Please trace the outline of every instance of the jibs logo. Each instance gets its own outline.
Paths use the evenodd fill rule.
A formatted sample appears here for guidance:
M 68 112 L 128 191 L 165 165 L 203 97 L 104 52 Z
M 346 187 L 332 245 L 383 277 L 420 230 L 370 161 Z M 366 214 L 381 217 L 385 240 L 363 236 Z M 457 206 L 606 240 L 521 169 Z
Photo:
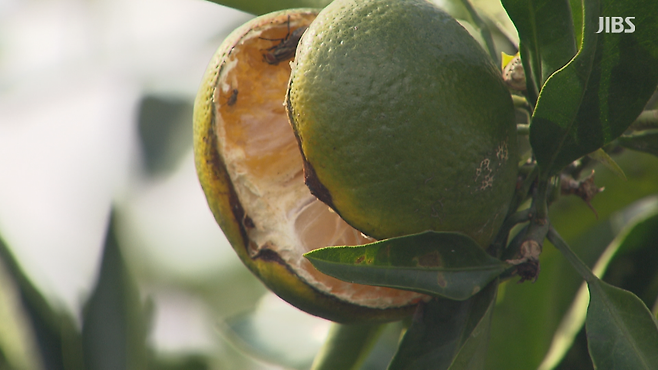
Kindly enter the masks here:
M 605 31 L 605 33 L 633 33 L 635 30 L 635 25 L 631 22 L 636 17 L 599 17 L 599 30 L 596 32 L 597 34 Z M 624 21 L 628 27 L 629 28 L 625 28 Z

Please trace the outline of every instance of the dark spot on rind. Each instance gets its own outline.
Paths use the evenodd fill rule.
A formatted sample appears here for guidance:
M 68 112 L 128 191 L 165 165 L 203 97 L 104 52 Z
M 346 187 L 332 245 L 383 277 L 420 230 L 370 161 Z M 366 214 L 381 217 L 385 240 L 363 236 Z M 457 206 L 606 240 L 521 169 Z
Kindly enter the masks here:
M 226 104 L 229 106 L 234 106 L 237 101 L 238 93 L 238 89 L 232 89 L 231 95 L 229 97 Z
M 356 265 L 357 264 L 360 264 L 365 260 L 365 256 L 361 256 L 359 257 L 355 260 Z
M 290 93 L 293 82 L 292 75 L 291 76 L 286 94 L 285 102 L 285 106 L 288 116 L 289 122 L 293 129 L 294 134 L 298 144 L 303 161 L 304 182 L 314 196 L 333 209 L 336 210 L 333 204 L 332 197 L 328 190 L 319 180 L 312 165 L 308 162 L 303 149 L 302 140 L 297 131 L 294 116 L 294 111 L 291 102 Z
M 255 228 L 255 224 L 254 224 L 252 219 L 247 215 L 245 215 L 243 221 L 243 225 L 247 228 Z
M 250 256 L 254 260 L 259 259 L 268 262 L 276 262 L 286 267 L 290 272 L 294 272 L 281 257 L 275 250 L 276 247 L 268 241 L 263 246 L 257 247 L 254 242 L 250 242 L 250 247 L 258 250 L 255 254 Z
M 279 43 L 267 49 L 267 53 L 263 54 L 264 61 L 271 65 L 276 65 L 280 62 L 294 57 L 297 46 L 302 35 L 309 26 L 301 26 L 291 33 L 290 30 L 290 17 L 288 17 L 288 32 L 284 38 L 278 39 L 270 39 L 262 38 L 260 39 L 275 41 L 280 41 Z
M 331 195 L 328 190 L 319 180 L 312 165 L 304 158 L 303 162 L 304 164 L 304 177 L 305 183 L 309 189 L 311 193 L 315 196 L 321 201 L 329 206 L 333 209 L 335 209 L 332 199 Z
M 216 134 L 216 115 L 214 107 L 211 111 L 211 123 L 208 127 L 208 131 L 203 139 L 209 143 L 207 147 L 210 152 L 206 157 L 207 158 L 213 172 L 213 178 L 222 179 L 217 181 L 226 183 L 228 188 L 228 193 L 227 195 L 231 211 L 235 220 L 245 220 L 246 216 L 237 195 L 226 169 L 227 168 L 217 149 L 218 145 Z M 249 239 L 243 224 L 240 224 L 239 227 L 242 240 L 242 244 L 248 253 Z M 223 222 L 218 219 L 220 226 Z

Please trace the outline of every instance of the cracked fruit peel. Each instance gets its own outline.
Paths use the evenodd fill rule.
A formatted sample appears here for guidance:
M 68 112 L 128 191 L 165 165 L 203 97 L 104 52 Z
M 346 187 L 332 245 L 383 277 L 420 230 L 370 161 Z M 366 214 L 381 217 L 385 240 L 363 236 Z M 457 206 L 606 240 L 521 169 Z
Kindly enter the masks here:
M 287 301 L 309 313 L 339 322 L 395 320 L 410 313 L 416 302 L 426 297 L 412 292 L 346 283 L 320 273 L 302 256 L 306 251 L 331 245 L 355 245 L 373 241 L 348 225 L 324 204 L 315 198 L 304 184 L 302 157 L 283 105 L 290 72 L 289 61 L 295 54 L 281 48 L 294 46 L 290 38 L 299 28 L 308 26 L 317 15 L 317 10 L 289 10 L 262 16 L 254 19 L 232 33 L 220 47 L 208 68 L 195 102 L 194 115 L 194 146 L 197 171 L 210 208 L 229 241 L 245 265 L 274 292 Z
M 313 194 L 330 206 L 355 228 L 372 237 L 380 239 L 431 230 L 464 232 L 486 248 L 503 222 L 514 190 L 517 172 L 517 143 L 513 104 L 500 72 L 477 42 L 455 20 L 432 4 L 422 0 L 336 0 L 323 10 L 305 33 L 298 46 L 286 100 L 289 117 L 303 152 L 306 182 Z

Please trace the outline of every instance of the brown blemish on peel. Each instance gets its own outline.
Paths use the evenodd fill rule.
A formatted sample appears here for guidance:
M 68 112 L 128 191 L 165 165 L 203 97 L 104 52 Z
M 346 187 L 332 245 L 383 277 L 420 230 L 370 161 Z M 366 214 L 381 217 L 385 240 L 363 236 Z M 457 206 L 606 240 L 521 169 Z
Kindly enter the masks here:
M 335 209 L 332 199 L 331 195 L 328 190 L 319 180 L 312 165 L 303 157 L 304 173 L 304 180 L 306 185 L 309 189 L 311 193 L 321 201 L 329 206 L 333 209 Z
M 480 185 L 478 190 L 484 190 L 489 187 L 492 187 L 494 178 L 493 172 L 490 167 L 490 159 L 486 158 L 482 160 L 479 166 L 476 170 L 475 182 L 479 182 L 480 176 L 482 176 L 482 180 L 480 181 Z
M 476 169 L 474 181 L 477 185 L 476 191 L 481 191 L 494 186 L 493 185 L 495 177 L 495 173 L 509 158 L 509 154 L 507 140 L 498 145 L 495 151 L 495 160 L 497 164 L 496 166 L 488 157 L 483 159 L 480 163 L 478 168 Z
M 508 149 L 507 140 L 497 147 L 496 152 L 496 156 L 499 161 L 498 166 L 499 166 L 503 165 L 501 164 L 507 161 L 509 157 Z
M 243 221 L 244 228 L 245 227 L 249 229 L 255 228 L 255 225 L 252 219 L 247 215 L 245 215 Z

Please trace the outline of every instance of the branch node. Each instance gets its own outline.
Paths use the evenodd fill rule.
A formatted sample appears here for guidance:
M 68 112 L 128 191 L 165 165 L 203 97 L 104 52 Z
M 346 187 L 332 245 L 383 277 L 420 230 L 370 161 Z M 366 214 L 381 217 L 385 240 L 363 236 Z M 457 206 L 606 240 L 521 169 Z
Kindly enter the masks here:
M 534 283 L 537 279 L 540 271 L 539 257 L 542 251 L 542 247 L 536 240 L 526 240 L 521 245 L 519 251 L 519 258 L 505 261 L 508 263 L 517 267 L 515 273 L 521 277 L 519 283 L 529 280 Z

